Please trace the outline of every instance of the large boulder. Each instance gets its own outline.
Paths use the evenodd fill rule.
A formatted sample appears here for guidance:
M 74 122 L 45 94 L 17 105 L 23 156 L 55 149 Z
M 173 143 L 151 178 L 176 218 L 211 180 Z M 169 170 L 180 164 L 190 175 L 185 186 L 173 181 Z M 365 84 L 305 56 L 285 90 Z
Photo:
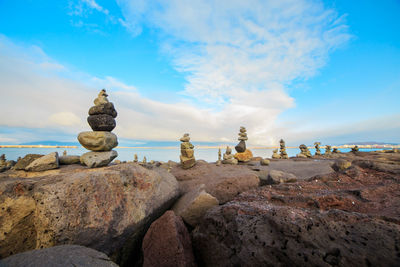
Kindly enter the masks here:
M 118 153 L 114 150 L 110 150 L 112 151 L 96 152 L 88 152 L 81 155 L 80 160 L 81 163 L 91 168 L 103 167 L 106 166 L 114 159 L 118 156 Z
M 17 161 L 16 165 L 14 165 L 13 169 L 16 170 L 25 170 L 26 167 L 35 160 L 39 158 L 44 156 L 45 155 L 37 154 L 28 154 L 21 158 Z
M 48 248 L 28 251 L 7 257 L 6 259 L 0 260 L 0 266 L 9 267 L 19 267 L 24 266 L 39 267 L 43 266 L 60 267 L 70 266 L 83 267 L 91 266 L 102 267 L 118 267 L 118 265 L 111 261 L 109 257 L 103 253 L 87 247 L 76 245 L 61 245 Z
M 205 184 L 205 191 L 218 199 L 219 203 L 224 203 L 231 200 L 240 193 L 259 186 L 259 179 L 256 174 L 245 166 L 241 166 L 224 164 L 220 166 L 216 166 L 215 164 L 210 164 L 199 160 L 195 166 L 188 170 L 184 170 L 177 166 L 175 166 L 171 169 L 171 173 L 176 177 L 179 182 L 180 187 L 183 193 L 188 192 L 196 188 L 201 184 Z
M 51 153 L 46 155 L 42 157 L 40 157 L 31 162 L 25 169 L 27 171 L 36 171 L 34 172 L 43 171 L 59 168 L 58 154 L 57 152 L 53 152 Z
M 89 150 L 94 151 L 109 151 L 118 145 L 117 136 L 114 134 L 110 132 L 104 131 L 87 131 L 85 132 L 81 132 L 78 136 L 78 140 L 82 146 Z
M 31 178 L 19 178 L 19 172 L 14 173 L 0 174 L 0 258 L 28 250 L 33 249 L 71 243 L 89 247 L 113 256 L 118 263 L 126 262 L 129 255 L 137 258 L 140 254 L 140 242 L 146 228 L 158 217 L 174 203 L 179 194 L 178 184 L 174 176 L 164 170 L 152 171 L 135 164 L 126 163 L 97 169 L 90 169 L 75 165 L 66 165 L 59 169 L 40 173 L 29 173 Z
M 175 215 L 173 211 L 169 210 L 162 216 L 152 223 L 145 236 L 142 245 L 144 257 L 143 267 L 164 266 L 173 266 L 192 267 L 196 266 L 192 248 L 190 236 L 181 218 Z

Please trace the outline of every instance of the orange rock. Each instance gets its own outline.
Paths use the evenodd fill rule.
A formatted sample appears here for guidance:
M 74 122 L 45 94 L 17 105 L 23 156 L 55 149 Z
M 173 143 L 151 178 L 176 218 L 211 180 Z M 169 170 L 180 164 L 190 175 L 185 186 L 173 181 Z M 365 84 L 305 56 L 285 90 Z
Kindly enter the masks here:
M 234 158 L 241 162 L 246 162 L 250 161 L 253 157 L 253 155 L 251 151 L 247 149 L 245 150 L 247 151 L 240 153 L 236 153 L 234 156 Z

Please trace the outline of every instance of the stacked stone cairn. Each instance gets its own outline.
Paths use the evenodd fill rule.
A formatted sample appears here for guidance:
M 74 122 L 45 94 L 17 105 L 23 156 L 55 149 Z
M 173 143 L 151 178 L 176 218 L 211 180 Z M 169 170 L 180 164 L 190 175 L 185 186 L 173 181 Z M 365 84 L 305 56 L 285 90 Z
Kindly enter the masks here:
M 219 147 L 218 154 L 218 161 L 216 163 L 217 166 L 220 166 L 222 162 L 221 159 L 221 150 Z
M 222 163 L 225 164 L 229 164 L 236 165 L 238 164 L 238 160 L 233 157 L 235 156 L 231 154 L 232 152 L 231 148 L 228 145 L 226 148 L 226 152 L 224 153 Z
M 285 141 L 282 138 L 280 141 L 280 158 L 285 159 L 289 159 L 288 155 L 286 151 Z
M 16 163 L 16 162 L 12 160 L 8 160 L 7 162 L 5 154 L 2 154 L 0 157 L 0 172 L 1 172 L 11 169 Z
M 278 149 L 274 149 L 273 152 L 272 158 L 275 159 L 280 159 L 281 157 L 278 153 Z
M 132 162 L 137 163 L 138 162 L 138 158 L 137 154 L 134 154 L 134 161 Z
M 82 146 L 91 151 L 82 155 L 80 158 L 81 163 L 91 168 L 107 166 L 112 160 L 118 156 L 118 153 L 112 149 L 118 145 L 117 136 L 111 132 L 115 128 L 116 124 L 115 120 L 117 113 L 114 107 L 113 103 L 109 102 L 107 98 L 106 90 L 102 89 L 94 101 L 95 106 L 91 107 L 89 110 L 89 116 L 87 120 L 93 131 L 81 132 L 78 136 L 78 140 Z
M 333 153 L 340 153 L 341 151 L 337 148 L 333 148 L 332 154 Z
M 302 144 L 299 147 L 301 151 L 297 156 L 299 158 L 310 158 L 312 157 L 311 153 L 306 145 Z
M 325 155 L 331 155 L 332 154 L 331 147 L 330 145 L 326 145 L 325 150 Z
M 351 152 L 353 152 L 354 153 L 359 151 L 359 148 L 356 144 L 352 149 L 351 147 Z
M 234 147 L 237 152 L 234 156 L 239 162 L 246 162 L 250 161 L 253 156 L 252 152 L 250 150 L 246 149 L 246 145 L 245 141 L 249 140 L 248 139 L 245 127 L 241 126 L 239 132 L 239 136 L 238 140 L 240 141 L 238 145 Z
M 180 157 L 181 167 L 184 169 L 188 169 L 194 166 L 196 162 L 194 155 L 194 146 L 189 142 L 190 140 L 189 134 L 187 133 L 185 133 L 181 139 L 180 137 L 181 145 L 181 153 Z
M 315 154 L 316 156 L 319 155 L 317 156 L 321 155 L 321 152 L 320 147 L 321 143 L 319 142 L 315 142 L 314 145 L 316 150 Z

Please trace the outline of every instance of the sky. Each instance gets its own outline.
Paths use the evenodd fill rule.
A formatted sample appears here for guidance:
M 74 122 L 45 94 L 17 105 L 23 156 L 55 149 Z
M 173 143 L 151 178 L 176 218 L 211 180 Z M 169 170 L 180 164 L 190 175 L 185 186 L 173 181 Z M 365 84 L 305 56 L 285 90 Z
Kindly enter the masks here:
M 240 126 L 246 126 L 250 145 L 276 145 L 282 137 L 289 145 L 308 144 L 320 141 L 324 144 L 339 144 L 361 141 L 400 143 L 400 0 L 338 0 L 334 1 L 302 0 L 194 0 L 188 1 L 118 0 L 114 1 L 92 0 L 49 1 L 41 0 L 0 0 L 0 103 L 2 114 L 0 118 L 0 144 L 15 144 L 45 140 L 73 142 L 79 132 L 91 130 L 86 121 L 88 111 L 101 88 L 106 89 L 118 112 L 117 125 L 114 131 L 124 144 L 137 144 L 147 141 L 176 141 L 185 133 L 190 133 L 193 142 L 235 143 Z

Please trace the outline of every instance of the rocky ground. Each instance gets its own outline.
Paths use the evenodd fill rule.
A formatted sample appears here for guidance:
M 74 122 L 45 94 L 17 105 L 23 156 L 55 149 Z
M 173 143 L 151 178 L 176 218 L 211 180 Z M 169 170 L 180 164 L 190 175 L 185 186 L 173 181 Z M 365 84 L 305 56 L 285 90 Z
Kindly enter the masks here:
M 297 158 L 286 160 L 271 160 L 268 166 L 261 165 L 257 158 L 243 165 L 220 165 L 200 161 L 192 168 L 184 170 L 176 163 L 140 166 L 136 163 L 124 163 L 107 167 L 92 169 L 77 164 L 62 166 L 58 169 L 41 172 L 10 170 L 0 174 L 0 258 L 32 249 L 55 247 L 65 244 L 83 245 L 104 253 L 121 266 L 150 266 L 155 263 L 159 266 L 170 266 L 174 262 L 182 266 L 396 266 L 400 261 L 400 153 L 357 152 L 333 154 L 329 157 Z M 22 253 L 26 256 L 9 257 L 8 262 L 18 259 L 24 261 L 36 253 Z M 68 247 L 62 247 L 59 251 L 68 254 Z M 59 250 L 48 250 L 43 255 L 54 253 Z

